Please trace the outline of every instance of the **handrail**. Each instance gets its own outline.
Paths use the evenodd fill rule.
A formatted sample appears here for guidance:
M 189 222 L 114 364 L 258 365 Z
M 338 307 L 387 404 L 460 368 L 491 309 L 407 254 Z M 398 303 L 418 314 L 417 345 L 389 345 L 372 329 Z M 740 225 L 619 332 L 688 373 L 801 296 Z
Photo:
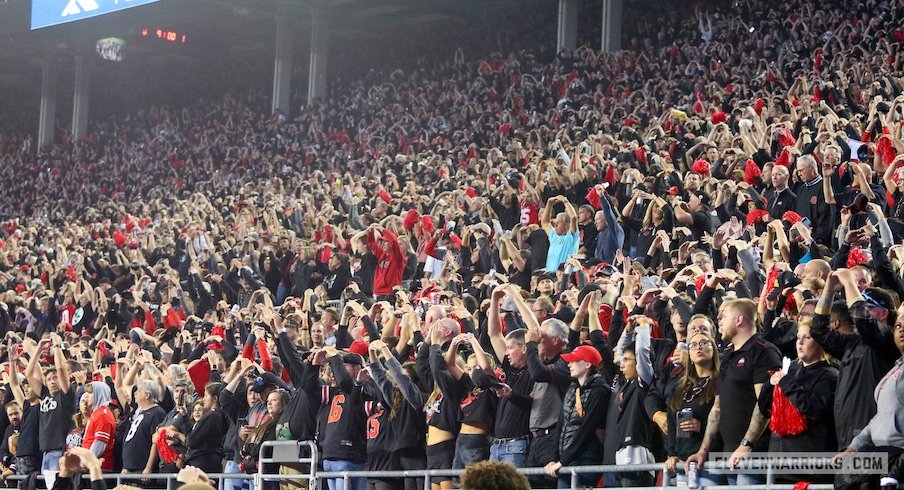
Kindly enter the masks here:
M 221 489 L 225 479 L 254 480 L 258 488 L 263 480 L 275 481 L 282 480 L 307 480 L 312 482 L 311 490 L 317 488 L 321 478 L 343 478 L 348 485 L 348 479 L 357 477 L 408 478 L 425 479 L 425 489 L 429 489 L 432 477 L 456 477 L 461 475 L 464 470 L 442 469 L 426 470 L 372 471 L 317 471 L 317 447 L 313 441 L 267 441 L 262 443 L 258 469 L 258 473 L 250 474 L 243 473 L 233 474 L 222 473 L 208 474 L 211 479 L 218 480 Z M 577 475 L 588 473 L 613 473 L 647 471 L 664 471 L 664 478 L 662 486 L 644 487 L 631 487 L 632 490 L 674 490 L 686 488 L 671 485 L 664 463 L 650 463 L 652 464 L 571 466 L 560 468 L 559 475 L 571 475 L 571 489 L 579 488 Z M 310 449 L 310 457 L 302 457 L 300 452 L 294 462 L 311 465 L 310 473 L 291 475 L 262 473 L 264 464 L 288 464 L 286 460 L 274 456 L 264 457 L 263 452 L 264 447 L 295 447 L 300 451 L 303 445 Z M 117 481 L 152 480 L 167 480 L 167 488 L 176 488 L 171 485 L 178 475 L 174 473 L 159 473 L 151 474 L 129 473 L 124 474 L 106 473 L 104 478 Z M 794 484 L 767 484 L 733 486 L 727 485 L 709 486 L 705 488 L 715 490 L 793 490 Z M 518 468 L 524 475 L 542 475 L 546 473 L 543 467 Z M 831 490 L 834 486 L 830 484 L 810 484 L 808 490 Z M 725 464 L 711 463 L 706 466 L 711 469 L 725 469 Z M 25 479 L 24 475 L 10 475 L 7 480 L 17 481 Z M 39 474 L 37 478 L 44 480 L 43 475 Z M 88 474 L 83 474 L 81 478 L 88 478 Z

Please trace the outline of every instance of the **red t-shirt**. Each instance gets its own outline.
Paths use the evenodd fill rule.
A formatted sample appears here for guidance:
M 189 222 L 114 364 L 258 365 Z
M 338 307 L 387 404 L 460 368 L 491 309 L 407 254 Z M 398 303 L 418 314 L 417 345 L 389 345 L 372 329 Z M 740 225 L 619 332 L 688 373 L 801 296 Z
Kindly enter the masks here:
M 113 456 L 113 450 L 115 435 L 115 420 L 111 410 L 107 406 L 103 406 L 94 412 L 89 419 L 82 444 L 83 448 L 89 449 L 96 440 L 107 444 L 103 455 L 102 470 L 112 470 L 114 465 Z

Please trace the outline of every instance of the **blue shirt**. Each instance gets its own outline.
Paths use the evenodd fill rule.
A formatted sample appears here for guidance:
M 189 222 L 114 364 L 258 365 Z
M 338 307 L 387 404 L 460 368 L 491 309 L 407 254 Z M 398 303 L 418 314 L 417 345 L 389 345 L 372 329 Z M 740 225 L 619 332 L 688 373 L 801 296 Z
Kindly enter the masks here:
M 554 228 L 548 232 L 549 245 L 545 269 L 547 272 L 554 273 L 562 263 L 563 263 L 571 256 L 577 253 L 579 246 L 579 233 L 576 231 L 569 231 L 563 236 L 557 235 Z

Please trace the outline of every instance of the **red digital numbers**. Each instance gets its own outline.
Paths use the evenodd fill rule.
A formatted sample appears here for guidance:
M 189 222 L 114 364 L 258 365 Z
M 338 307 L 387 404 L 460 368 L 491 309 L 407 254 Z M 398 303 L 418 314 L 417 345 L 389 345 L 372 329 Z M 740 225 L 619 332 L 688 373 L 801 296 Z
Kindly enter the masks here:
M 164 41 L 185 44 L 187 43 L 187 35 L 178 33 L 178 32 L 159 29 L 152 31 L 148 28 L 144 28 L 140 30 L 141 37 L 156 37 L 156 38 Z

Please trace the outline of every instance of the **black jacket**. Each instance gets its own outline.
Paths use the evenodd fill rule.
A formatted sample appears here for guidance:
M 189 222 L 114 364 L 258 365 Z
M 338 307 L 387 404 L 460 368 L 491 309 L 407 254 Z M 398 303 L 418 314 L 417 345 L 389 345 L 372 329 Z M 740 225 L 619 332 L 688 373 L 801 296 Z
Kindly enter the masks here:
M 561 429 L 559 443 L 560 462 L 565 466 L 576 460 L 579 456 L 591 453 L 598 454 L 601 462 L 603 454 L 603 446 L 596 434 L 597 429 L 605 428 L 610 395 L 610 388 L 599 374 L 595 374 L 586 380 L 584 385 L 580 387 L 580 397 L 583 416 L 577 410 L 576 396 L 579 386 L 576 381 L 570 385 L 564 399 L 559 424 Z
M 857 302 L 851 309 L 851 315 L 854 319 L 858 331 L 848 334 L 841 333 L 829 327 L 829 316 L 818 314 L 814 316 L 811 328 L 811 336 L 821 345 L 828 354 L 841 361 L 834 400 L 835 430 L 839 450 L 846 448 L 854 437 L 866 426 L 877 411 L 874 393 L 877 383 L 892 366 L 897 358 L 896 351 L 891 332 L 887 327 L 879 325 L 870 318 L 864 302 Z
M 793 363 L 787 373 L 778 384 L 792 405 L 798 409 L 807 419 L 807 428 L 799 435 L 781 437 L 772 432 L 769 448 L 770 452 L 807 452 L 818 451 L 829 452 L 834 451 L 837 444 L 834 432 L 832 410 L 839 371 L 825 360 L 806 366 L 800 363 Z M 772 417 L 780 417 L 780 414 L 771 413 L 773 397 L 775 387 L 767 383 L 759 400 L 760 411 Z

